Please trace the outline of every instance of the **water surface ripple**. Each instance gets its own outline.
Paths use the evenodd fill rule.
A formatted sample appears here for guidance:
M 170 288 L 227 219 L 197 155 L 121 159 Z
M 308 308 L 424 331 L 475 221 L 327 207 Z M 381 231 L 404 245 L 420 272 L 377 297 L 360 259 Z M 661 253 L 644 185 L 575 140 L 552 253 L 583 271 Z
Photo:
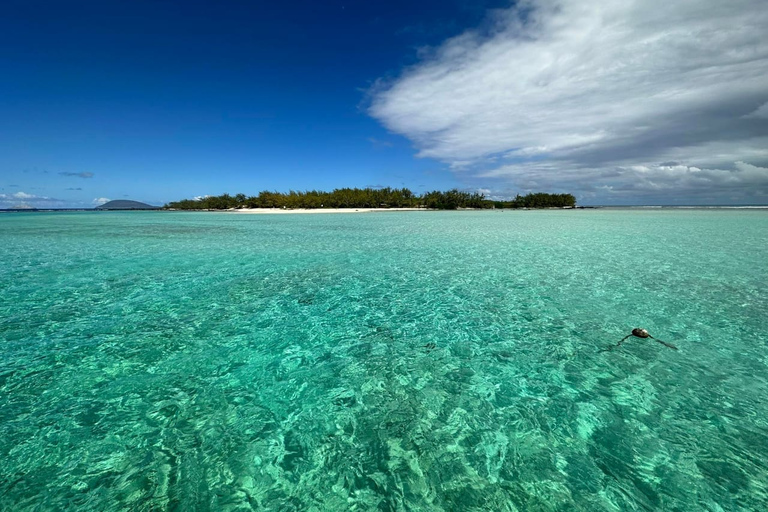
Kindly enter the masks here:
M 768 212 L 694 210 L 496 211 L 264 216 L 205 213 L 132 212 L 4 214 L 0 225 L 0 509 L 17 511 L 100 510 L 492 511 L 766 510 L 768 502 L 768 337 Z M 677 351 L 634 337 L 612 352 L 597 353 L 635 328 L 640 326 L 681 349 Z

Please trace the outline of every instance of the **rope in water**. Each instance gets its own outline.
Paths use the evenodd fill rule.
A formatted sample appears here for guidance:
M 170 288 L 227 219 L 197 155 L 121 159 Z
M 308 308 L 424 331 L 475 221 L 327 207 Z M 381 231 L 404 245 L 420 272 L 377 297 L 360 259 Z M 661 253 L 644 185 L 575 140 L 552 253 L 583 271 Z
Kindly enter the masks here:
M 625 340 L 631 337 L 648 338 L 652 339 L 672 349 L 677 350 L 679 349 L 676 346 L 658 339 L 650 335 L 646 329 L 638 328 L 634 328 L 631 333 L 623 338 L 616 344 L 601 350 L 599 352 L 611 351 L 615 348 L 619 347 Z

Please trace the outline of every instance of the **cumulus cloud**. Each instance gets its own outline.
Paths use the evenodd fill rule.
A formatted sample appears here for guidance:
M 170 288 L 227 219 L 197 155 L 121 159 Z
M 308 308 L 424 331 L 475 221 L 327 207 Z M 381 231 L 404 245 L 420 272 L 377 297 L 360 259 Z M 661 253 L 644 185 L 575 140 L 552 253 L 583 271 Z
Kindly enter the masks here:
M 494 12 L 490 29 L 467 31 L 432 50 L 429 56 L 390 83 L 379 83 L 372 89 L 369 113 L 392 131 L 412 139 L 420 156 L 440 160 L 467 181 L 499 188 L 565 190 L 596 200 L 632 200 L 652 192 L 661 200 L 684 197 L 718 202 L 717 188 L 722 186 L 726 201 L 742 201 L 768 196 L 768 38 L 764 35 L 768 20 L 768 4 L 763 0 L 678 0 L 522 0 L 513 8 Z
M 43 199 L 48 199 L 47 197 L 37 196 L 20 191 L 10 195 L 10 197 L 12 197 L 18 199 L 32 199 L 38 197 L 36 198 Z
M 84 178 L 92 178 L 95 174 L 91 172 L 60 172 L 59 174 L 63 176 L 75 177 Z
M 101 205 L 111 201 L 111 199 L 104 197 L 99 197 L 101 198 L 97 198 L 93 199 L 92 203 L 95 205 Z

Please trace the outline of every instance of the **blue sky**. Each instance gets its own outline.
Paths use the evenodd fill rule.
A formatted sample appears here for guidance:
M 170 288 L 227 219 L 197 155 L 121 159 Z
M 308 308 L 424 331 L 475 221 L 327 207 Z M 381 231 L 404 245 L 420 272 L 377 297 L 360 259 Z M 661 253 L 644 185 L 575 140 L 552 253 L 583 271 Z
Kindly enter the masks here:
M 745 204 L 768 203 L 768 65 L 768 8 L 762 0 L 736 0 L 725 9 L 696 2 L 536 0 L 522 2 L 464 1 L 186 2 L 9 0 L 4 3 L 0 29 L 0 206 L 80 207 L 107 199 L 129 198 L 156 204 L 197 195 L 353 186 L 406 186 L 417 192 L 458 187 L 502 198 L 529 191 L 574 192 L 582 204 Z

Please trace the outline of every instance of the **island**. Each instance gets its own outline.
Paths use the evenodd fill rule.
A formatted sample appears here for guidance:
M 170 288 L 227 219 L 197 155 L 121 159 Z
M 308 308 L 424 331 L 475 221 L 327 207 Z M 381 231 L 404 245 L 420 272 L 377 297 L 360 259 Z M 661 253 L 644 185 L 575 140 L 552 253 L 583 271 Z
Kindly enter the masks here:
M 437 210 L 482 209 L 555 208 L 576 208 L 576 198 L 570 194 L 531 193 L 508 200 L 489 200 L 482 193 L 461 191 L 457 189 L 446 191 L 433 191 L 418 195 L 406 188 L 386 188 L 342 188 L 327 192 L 314 190 L 301 192 L 293 191 L 286 193 L 270 191 L 262 191 L 256 196 L 248 196 L 244 194 L 211 196 L 177 201 L 166 204 L 163 208 L 171 210 L 221 210 L 244 209 L 353 209 L 357 208 L 374 209 L 433 209 Z
M 96 207 L 93 209 L 100 210 L 158 210 L 162 208 L 137 201 L 129 200 L 112 200 Z

